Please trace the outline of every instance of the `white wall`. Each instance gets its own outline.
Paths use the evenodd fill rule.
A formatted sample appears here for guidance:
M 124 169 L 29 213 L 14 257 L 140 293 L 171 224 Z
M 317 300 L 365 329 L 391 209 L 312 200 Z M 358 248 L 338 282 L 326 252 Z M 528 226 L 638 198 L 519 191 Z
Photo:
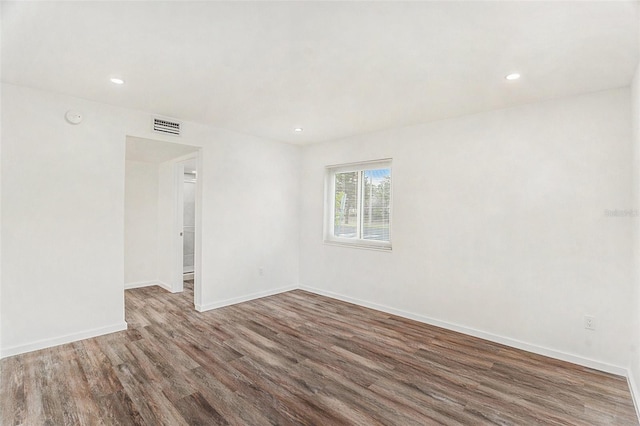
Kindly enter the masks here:
M 157 239 L 158 225 L 158 165 L 153 163 L 127 160 L 125 164 L 125 197 L 124 266 L 125 286 L 130 288 L 157 282 L 158 278 Z
M 124 324 L 123 284 L 124 278 L 124 211 L 125 141 L 127 135 L 202 147 L 202 160 L 199 166 L 203 200 L 202 205 L 201 287 L 202 309 L 296 285 L 298 274 L 298 225 L 297 182 L 300 148 L 186 122 L 181 138 L 158 135 L 150 131 L 150 114 L 3 83 L 2 90 L 2 264 L 1 349 L 4 356 L 123 328 Z M 84 113 L 85 121 L 76 127 L 64 122 L 64 112 L 75 108 Z M 260 266 L 264 266 L 264 276 L 257 274 Z
M 446 325 L 505 342 L 618 372 L 626 368 L 629 354 L 630 318 L 634 308 L 631 263 L 631 221 L 627 218 L 605 218 L 604 209 L 629 209 L 631 190 L 629 89 L 619 89 L 354 137 L 345 140 L 311 146 L 303 151 L 301 179 L 301 231 L 300 284 L 322 292 Z M 322 243 L 324 166 L 393 157 L 393 252 L 383 252 L 326 245 Z M 584 313 L 596 316 L 597 331 L 586 331 L 583 325 Z
M 157 257 L 158 267 L 158 277 L 161 285 L 167 289 L 172 289 L 174 278 L 174 269 L 176 262 L 173 256 L 173 245 L 175 238 L 173 234 L 175 217 L 174 212 L 175 208 L 174 203 L 173 188 L 174 180 L 172 163 L 168 162 L 164 162 L 158 166 L 158 213 L 157 217 L 158 229 L 157 239 L 158 243 Z
M 215 274 L 220 277 L 219 286 L 202 286 L 202 309 L 208 309 L 256 296 L 296 287 L 298 282 L 298 237 L 299 215 L 298 209 L 300 148 L 292 145 L 266 143 L 256 138 L 240 145 L 236 140 L 229 138 L 224 140 L 213 149 L 202 151 L 203 166 L 198 168 L 198 178 L 202 184 L 202 259 L 203 275 Z M 263 267 L 263 274 L 258 273 Z
M 124 182 L 124 138 L 112 121 L 103 119 L 104 108 L 50 94 L 22 89 L 5 84 L 2 89 L 2 254 L 2 353 L 6 355 L 56 343 L 70 335 L 82 337 L 125 328 L 122 290 L 123 270 Z M 84 123 L 75 127 L 64 120 L 65 111 L 78 106 L 86 114 Z
M 2 258 L 1 254 L 2 250 L 2 213 L 1 215 L 2 207 L 2 165 L 1 167 L 2 161 L 1 155 L 2 147 L 2 91 L 2 85 L 0 85 L 0 356 L 1 358 L 2 344 L 1 346 L 2 338 L 2 305 L 3 307 L 2 298 L 2 279 L 3 275 L 2 270 Z M 2 7 L 0 7 L 0 23 L 2 19 Z M 0 61 L 0 71 L 2 68 L 0 59 Z M 0 35 L 0 46 L 2 41 Z
M 632 263 L 634 270 L 633 280 L 635 293 L 632 299 L 634 304 L 633 309 L 634 314 L 632 334 L 630 340 L 633 344 L 633 348 L 630 363 L 630 382 L 636 401 L 640 396 L 640 355 L 640 217 L 633 217 L 633 259 Z M 631 206 L 636 209 L 640 210 L 640 64 L 639 64 L 634 75 L 631 88 L 631 112 L 632 134 L 632 158 L 631 156 L 633 176 L 632 183 L 633 194 Z

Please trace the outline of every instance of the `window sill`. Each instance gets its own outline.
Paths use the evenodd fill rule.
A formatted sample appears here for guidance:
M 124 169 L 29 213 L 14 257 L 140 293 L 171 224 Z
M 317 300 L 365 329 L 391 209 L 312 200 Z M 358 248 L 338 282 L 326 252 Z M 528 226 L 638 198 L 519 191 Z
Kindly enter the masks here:
M 341 241 L 331 240 L 324 240 L 324 244 L 327 245 L 360 249 L 388 252 L 392 252 L 392 247 L 391 243 L 385 244 L 373 244 L 363 243 L 362 241 L 354 242 Z

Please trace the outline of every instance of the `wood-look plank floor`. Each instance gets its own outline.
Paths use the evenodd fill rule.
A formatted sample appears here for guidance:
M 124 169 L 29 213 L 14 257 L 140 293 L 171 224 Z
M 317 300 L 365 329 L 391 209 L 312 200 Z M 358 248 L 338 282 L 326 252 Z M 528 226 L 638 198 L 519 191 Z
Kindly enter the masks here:
M 204 313 L 193 311 L 193 287 L 180 294 L 171 294 L 157 287 L 126 290 L 126 331 L 8 358 L 1 361 L 0 421 L 2 425 L 343 425 L 515 424 L 638 425 L 626 379 L 566 363 L 298 290 Z

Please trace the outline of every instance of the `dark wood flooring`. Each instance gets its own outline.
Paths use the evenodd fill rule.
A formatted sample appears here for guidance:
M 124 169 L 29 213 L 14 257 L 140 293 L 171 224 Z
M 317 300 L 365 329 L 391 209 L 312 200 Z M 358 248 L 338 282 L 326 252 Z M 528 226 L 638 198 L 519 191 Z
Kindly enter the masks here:
M 1 360 L 0 424 L 4 425 L 212 425 L 219 424 L 246 425 L 342 425 L 517 424 L 638 425 L 626 379 L 544 357 L 298 290 L 203 313 L 193 311 L 193 288 L 188 286 L 183 294 L 171 294 L 157 287 L 126 290 L 126 318 L 130 330 Z

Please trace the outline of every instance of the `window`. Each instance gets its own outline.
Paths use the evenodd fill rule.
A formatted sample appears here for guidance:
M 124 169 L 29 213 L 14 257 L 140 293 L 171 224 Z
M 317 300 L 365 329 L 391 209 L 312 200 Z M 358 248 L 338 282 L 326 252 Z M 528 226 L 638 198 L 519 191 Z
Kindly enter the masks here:
M 380 249 L 391 249 L 391 160 L 381 160 L 370 162 L 326 167 L 326 189 L 327 198 L 325 202 L 325 242 Z

